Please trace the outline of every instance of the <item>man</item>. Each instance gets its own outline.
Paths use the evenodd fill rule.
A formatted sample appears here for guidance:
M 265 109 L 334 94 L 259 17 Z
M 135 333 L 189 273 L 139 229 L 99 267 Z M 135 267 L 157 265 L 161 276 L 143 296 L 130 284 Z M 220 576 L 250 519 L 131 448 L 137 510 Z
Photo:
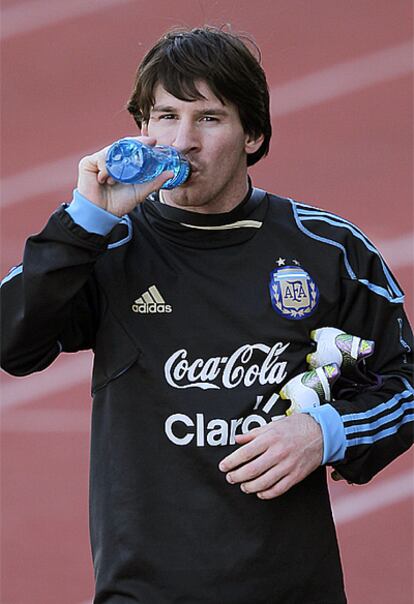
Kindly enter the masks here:
M 402 306 L 403 295 L 376 250 L 356 227 L 335 215 L 251 188 L 246 169 L 267 153 L 271 134 L 268 91 L 262 67 L 238 37 L 212 28 L 167 33 L 142 60 L 128 108 L 140 126 L 144 143 L 173 145 L 189 158 L 192 177 L 178 189 L 159 190 L 171 172 L 143 185 L 121 185 L 108 176 L 105 164 L 107 148 L 81 160 L 75 199 L 55 212 L 42 232 L 28 240 L 23 262 L 3 280 L 3 365 L 17 376 L 44 369 L 63 351 L 94 348 L 91 466 L 91 534 L 96 580 L 95 604 L 173 604 L 339 604 L 346 601 L 326 482 L 325 464 L 333 464 L 339 476 L 362 484 L 409 447 L 412 441 L 413 389 L 409 382 L 412 338 Z M 375 341 L 375 354 L 347 374 L 346 362 L 358 358 L 359 338 L 352 338 L 333 401 L 286 417 L 287 404 L 278 392 L 307 368 L 306 356 L 315 352 L 314 341 L 325 328 Z

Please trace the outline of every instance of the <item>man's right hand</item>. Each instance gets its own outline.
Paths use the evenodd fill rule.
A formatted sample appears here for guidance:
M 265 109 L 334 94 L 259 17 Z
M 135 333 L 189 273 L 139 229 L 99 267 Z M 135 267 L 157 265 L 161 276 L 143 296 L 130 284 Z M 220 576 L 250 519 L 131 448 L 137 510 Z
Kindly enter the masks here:
M 91 202 L 116 216 L 120 217 L 130 212 L 151 193 L 160 189 L 163 184 L 174 175 L 171 171 L 164 172 L 152 181 L 137 185 L 119 183 L 109 176 L 106 166 L 106 158 L 110 145 L 99 151 L 82 159 L 79 164 L 77 188 L 80 194 Z M 156 139 L 142 136 L 140 137 L 131 137 L 150 146 L 155 146 Z

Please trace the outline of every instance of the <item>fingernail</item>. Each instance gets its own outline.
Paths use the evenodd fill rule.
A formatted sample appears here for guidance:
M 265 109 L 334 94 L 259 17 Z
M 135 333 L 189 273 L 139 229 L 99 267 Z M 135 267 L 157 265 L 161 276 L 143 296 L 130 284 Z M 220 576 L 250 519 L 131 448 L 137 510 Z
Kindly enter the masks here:
M 222 462 L 219 465 L 219 469 L 222 471 L 226 471 L 226 464 Z
M 230 483 L 233 484 L 234 482 L 232 477 L 231 474 L 227 474 L 226 476 L 226 480 Z
M 246 486 L 243 483 L 240 487 L 240 488 L 244 493 L 248 493 Z

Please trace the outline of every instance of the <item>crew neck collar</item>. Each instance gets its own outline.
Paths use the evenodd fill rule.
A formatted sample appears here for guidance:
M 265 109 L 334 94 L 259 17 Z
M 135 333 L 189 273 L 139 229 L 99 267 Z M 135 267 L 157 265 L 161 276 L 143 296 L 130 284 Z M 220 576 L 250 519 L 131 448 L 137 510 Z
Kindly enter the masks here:
M 258 202 L 258 193 L 253 193 L 261 190 L 253 188 L 249 178 L 249 188 L 247 194 L 237 206 L 228 212 L 207 214 L 187 210 L 168 205 L 165 201 L 161 201 L 158 194 L 151 195 L 149 199 L 153 206 L 164 218 L 190 227 L 193 226 L 220 226 L 237 222 L 250 215 L 252 211 Z
M 142 213 L 148 225 L 161 236 L 181 246 L 202 249 L 222 248 L 239 244 L 247 241 L 260 232 L 268 205 L 266 192 L 252 187 L 249 181 L 249 191 L 243 200 L 232 210 L 228 212 L 215 214 L 202 214 L 173 207 L 159 201 L 158 195 L 154 194 L 147 198 L 144 203 L 140 205 L 138 211 Z

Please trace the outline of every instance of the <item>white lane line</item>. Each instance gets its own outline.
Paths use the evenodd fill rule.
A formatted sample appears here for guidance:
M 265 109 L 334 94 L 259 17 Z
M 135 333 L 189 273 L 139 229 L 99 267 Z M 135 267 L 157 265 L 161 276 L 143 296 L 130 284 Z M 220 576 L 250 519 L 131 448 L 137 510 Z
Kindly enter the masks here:
M 412 266 L 414 262 L 414 232 L 391 239 L 380 241 L 376 245 L 387 263 L 394 269 L 406 268 Z
M 89 433 L 90 429 L 91 410 L 76 410 L 54 409 L 42 409 L 36 410 L 32 409 L 16 410 L 12 413 L 8 413 L 3 415 L 0 429 L 2 433 L 67 433 L 71 434 L 76 433 Z
M 76 185 L 78 166 L 80 159 L 94 151 L 90 149 L 77 154 L 71 155 L 36 166 L 33 168 L 20 172 L 13 176 L 8 177 L 1 179 L 1 189 L 2 195 L 1 208 L 4 209 L 14 206 L 23 201 L 32 197 L 42 196 L 66 190 L 71 194 Z M 65 200 L 59 201 L 70 201 L 70 198 Z
M 413 56 L 413 44 L 411 40 L 399 45 L 387 48 L 346 62 L 342 62 L 279 86 L 275 86 L 271 92 L 273 117 L 278 117 L 290 114 L 362 89 L 406 75 L 413 71 L 414 67 Z
M 23 378 L 19 378 L 8 376 L 2 376 L 2 383 L 0 391 L 2 412 L 30 403 L 37 402 L 41 399 L 56 395 L 63 391 L 86 383 L 90 383 L 91 373 L 92 354 L 88 352 L 83 352 L 70 355 L 65 355 L 58 360 L 56 365 L 49 368 L 44 371 L 27 376 Z
M 332 500 L 333 513 L 336 524 L 341 525 L 354 520 L 368 514 L 371 514 L 385 507 L 399 503 L 414 496 L 414 476 L 412 470 L 397 474 L 399 475 L 372 484 L 353 487 L 352 493 L 340 497 Z
M 1 12 L 2 25 L 0 39 L 5 40 L 17 35 L 22 34 L 30 33 L 40 28 L 47 27 L 69 19 L 79 17 L 97 12 L 106 8 L 129 3 L 135 0 L 73 0 L 67 1 L 63 0 L 50 2 L 50 0 L 32 0 L 29 2 L 24 2 L 4 8 Z
M 2 179 L 0 184 L 2 197 L 1 208 L 4 209 L 17 204 L 30 198 L 46 195 L 59 191 L 68 190 L 70 194 L 75 187 L 78 174 L 78 165 L 80 160 L 85 156 L 93 152 L 93 148 L 81 152 L 39 165 L 11 176 Z M 71 201 L 69 199 L 59 201 Z M 100 145 L 101 149 L 105 145 Z
M 413 265 L 414 261 L 414 232 L 408 233 L 392 238 L 384 240 L 380 240 L 374 244 L 381 253 L 392 270 L 407 268 Z
M 411 41 L 350 61 L 341 63 L 273 88 L 271 92 L 273 117 L 284 116 L 372 85 L 408 74 L 413 68 Z M 78 161 L 92 150 L 84 150 L 75 155 L 72 155 L 34 167 L 3 179 L 1 183 L 3 209 L 10 207 L 31 197 L 39 196 L 67 189 L 71 192 L 76 182 Z

